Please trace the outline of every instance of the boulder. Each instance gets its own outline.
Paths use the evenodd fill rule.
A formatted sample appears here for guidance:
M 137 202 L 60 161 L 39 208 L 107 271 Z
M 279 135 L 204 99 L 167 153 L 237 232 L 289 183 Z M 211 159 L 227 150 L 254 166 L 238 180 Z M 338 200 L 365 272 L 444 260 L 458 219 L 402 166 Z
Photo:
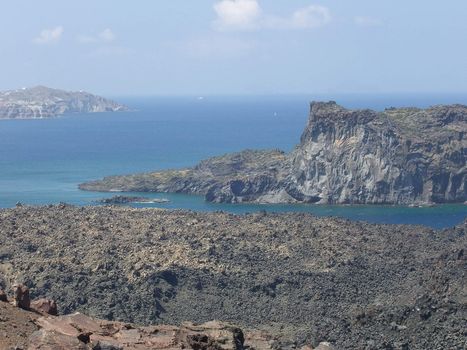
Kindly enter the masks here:
M 123 350 L 123 346 L 117 344 L 112 342 L 106 341 L 101 341 L 103 340 L 99 341 L 91 348 L 94 350 Z
M 178 339 L 181 345 L 187 348 L 209 350 L 220 349 L 239 350 L 243 349 L 245 338 L 242 330 L 232 325 L 222 323 L 215 321 L 211 321 L 198 326 L 191 323 L 184 323 L 180 328 Z
M 57 315 L 58 315 L 58 312 L 56 302 L 53 300 L 45 298 L 40 298 L 42 299 L 37 299 L 31 302 L 29 307 L 33 310 L 42 314 Z
M 13 303 L 16 307 L 19 307 L 23 309 L 28 310 L 30 309 L 30 303 L 29 288 L 23 284 L 15 284 L 13 287 L 14 294 L 14 298 Z

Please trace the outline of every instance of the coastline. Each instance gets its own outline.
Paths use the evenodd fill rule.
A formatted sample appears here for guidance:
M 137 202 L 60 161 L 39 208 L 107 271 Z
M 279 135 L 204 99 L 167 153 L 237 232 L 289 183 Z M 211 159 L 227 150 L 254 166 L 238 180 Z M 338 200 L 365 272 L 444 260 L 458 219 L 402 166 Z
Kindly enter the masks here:
M 127 192 L 154 192 L 200 194 L 205 196 L 206 201 L 216 203 L 268 203 L 375 204 L 428 205 L 439 203 L 463 203 L 467 200 L 464 188 L 467 174 L 463 152 L 465 146 L 464 131 L 467 126 L 467 106 L 457 104 L 436 106 L 425 109 L 411 108 L 389 108 L 381 112 L 368 109 L 351 110 L 338 105 L 335 101 L 323 102 L 310 102 L 310 111 L 308 121 L 298 144 L 292 151 L 287 153 L 277 148 L 269 149 L 250 149 L 216 156 L 202 160 L 193 167 L 176 170 L 166 170 L 117 176 L 110 176 L 79 184 L 80 190 L 104 192 L 119 190 Z

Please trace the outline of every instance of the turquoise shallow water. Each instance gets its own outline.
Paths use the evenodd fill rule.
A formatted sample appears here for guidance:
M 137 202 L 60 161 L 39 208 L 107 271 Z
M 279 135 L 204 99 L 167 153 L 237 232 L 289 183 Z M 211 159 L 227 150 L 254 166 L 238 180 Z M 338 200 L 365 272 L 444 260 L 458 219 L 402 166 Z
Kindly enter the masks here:
M 313 99 L 328 99 L 330 96 L 271 96 L 267 97 L 207 97 L 201 100 L 195 97 L 164 98 L 160 97 L 126 98 L 119 99 L 133 108 L 133 112 L 65 116 L 60 118 L 43 120 L 0 120 L 0 207 L 12 207 L 18 202 L 36 205 L 63 202 L 79 205 L 94 204 L 95 200 L 112 195 L 79 191 L 76 186 L 82 182 L 108 175 L 129 173 L 190 166 L 207 157 L 248 148 L 278 148 L 288 151 L 296 145 L 307 120 L 309 101 Z M 438 228 L 451 226 L 464 220 L 467 215 L 467 205 L 446 205 L 429 208 L 412 208 L 388 206 L 324 206 L 302 205 L 234 205 L 205 203 L 202 197 L 176 194 L 151 194 L 151 196 L 170 199 L 171 203 L 143 205 L 170 208 L 178 208 L 205 211 L 220 210 L 237 213 L 253 212 L 258 210 L 311 212 L 317 215 L 331 215 L 373 222 L 422 224 Z M 438 103 L 467 103 L 467 97 L 454 95 L 432 96 L 411 95 L 399 96 L 349 96 L 334 96 L 338 103 L 350 108 L 365 107 L 380 109 L 390 106 L 401 106 L 414 105 L 422 107 Z

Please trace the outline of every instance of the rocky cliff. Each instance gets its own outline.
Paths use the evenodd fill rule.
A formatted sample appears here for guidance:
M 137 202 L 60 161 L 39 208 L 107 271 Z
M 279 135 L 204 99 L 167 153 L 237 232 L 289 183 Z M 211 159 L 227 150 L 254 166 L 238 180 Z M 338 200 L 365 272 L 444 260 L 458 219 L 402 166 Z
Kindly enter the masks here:
M 350 111 L 331 102 L 329 103 L 313 103 L 307 127 L 302 135 L 300 144 L 290 156 L 292 166 L 288 181 L 300 200 L 309 202 L 332 203 L 395 203 L 399 204 L 424 203 L 464 202 L 467 198 L 467 168 L 466 164 L 467 150 L 467 107 L 458 105 L 448 106 L 438 106 L 423 110 L 414 108 L 388 109 L 380 113 L 369 110 Z
M 82 190 L 102 191 L 175 192 L 205 195 L 206 200 L 216 202 L 310 203 L 329 204 L 413 204 L 463 202 L 467 200 L 467 107 L 461 105 L 437 106 L 426 109 L 408 108 L 391 108 L 381 112 L 369 110 L 348 110 L 332 102 L 313 102 L 311 106 L 310 116 L 298 146 L 289 155 L 279 151 L 246 151 L 209 159 L 190 169 L 123 176 L 115 176 L 79 185 Z
M 22 119 L 45 118 L 53 117 L 67 113 L 88 113 L 114 111 L 124 111 L 129 109 L 125 106 L 110 100 L 82 91 L 76 92 L 72 92 L 49 88 L 42 86 L 35 86 L 37 87 L 0 92 L 0 119 Z

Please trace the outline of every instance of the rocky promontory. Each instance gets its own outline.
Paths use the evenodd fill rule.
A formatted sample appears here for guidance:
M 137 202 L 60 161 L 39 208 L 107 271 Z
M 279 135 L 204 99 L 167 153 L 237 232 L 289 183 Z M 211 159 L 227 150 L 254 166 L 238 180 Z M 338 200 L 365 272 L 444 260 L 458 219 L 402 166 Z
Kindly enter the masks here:
M 48 118 L 70 113 L 88 113 L 103 112 L 126 111 L 127 107 L 111 100 L 82 91 L 74 92 L 55 89 L 42 86 L 0 92 L 0 119 L 27 119 Z
M 325 340 L 339 349 L 464 349 L 466 337 L 467 300 L 465 292 L 465 273 L 467 269 L 467 222 L 450 229 L 437 231 L 421 226 L 379 225 L 334 218 L 320 218 L 307 214 L 277 214 L 259 213 L 239 216 L 225 213 L 201 213 L 155 209 L 139 209 L 117 206 L 80 207 L 59 205 L 44 207 L 20 207 L 0 210 L 0 289 L 9 291 L 16 282 L 28 286 L 31 300 L 48 297 L 56 301 L 59 314 L 81 313 L 100 319 L 148 325 L 179 325 L 186 321 L 201 323 L 217 320 L 234 324 L 245 330 L 253 329 L 275 335 L 279 349 L 314 348 Z M 126 328 L 121 334 L 130 335 L 139 333 Z M 3 313 L 0 313 L 0 332 L 4 323 Z
M 467 107 L 462 105 L 439 105 L 427 109 L 409 108 L 390 108 L 380 112 L 369 110 L 349 110 L 338 105 L 334 102 L 312 102 L 309 119 L 298 146 L 289 154 L 276 150 L 255 151 L 250 150 L 208 159 L 191 168 L 122 176 L 113 176 L 79 185 L 82 190 L 100 191 L 173 192 L 204 195 L 207 201 L 236 203 L 243 202 L 276 203 L 361 204 L 401 204 L 462 203 L 467 200 Z

